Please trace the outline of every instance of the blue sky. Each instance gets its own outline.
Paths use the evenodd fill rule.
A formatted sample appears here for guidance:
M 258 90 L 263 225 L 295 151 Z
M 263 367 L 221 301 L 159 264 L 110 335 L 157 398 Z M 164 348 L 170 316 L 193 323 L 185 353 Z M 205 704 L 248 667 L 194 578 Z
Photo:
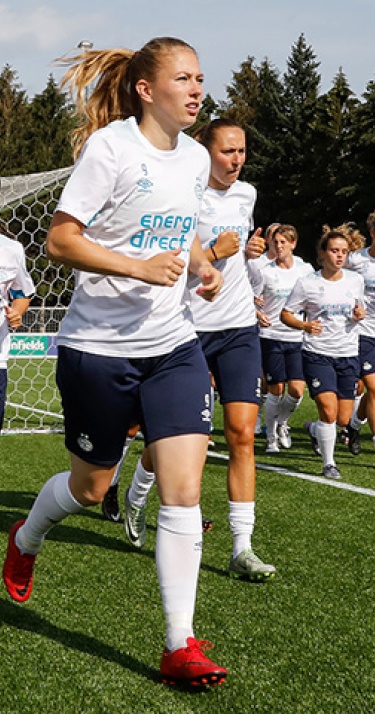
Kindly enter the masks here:
M 75 49 L 81 40 L 91 40 L 98 49 L 120 46 L 136 50 L 153 37 L 163 35 L 177 36 L 191 43 L 198 52 L 205 77 L 205 92 L 209 92 L 216 101 L 226 99 L 225 87 L 232 81 L 232 74 L 248 56 L 253 56 L 258 65 L 266 57 L 283 74 L 292 46 L 303 31 L 308 44 L 312 46 L 320 63 L 321 91 L 327 91 L 341 66 L 352 90 L 360 98 L 369 81 L 375 79 L 375 0 L 249 0 L 122 0 L 44 0 L 9 0 L 5 2 L 0 1 L 0 68 L 7 64 L 17 71 L 20 83 L 30 98 L 45 88 L 50 72 L 59 82 L 61 70 L 53 66 L 53 59 Z

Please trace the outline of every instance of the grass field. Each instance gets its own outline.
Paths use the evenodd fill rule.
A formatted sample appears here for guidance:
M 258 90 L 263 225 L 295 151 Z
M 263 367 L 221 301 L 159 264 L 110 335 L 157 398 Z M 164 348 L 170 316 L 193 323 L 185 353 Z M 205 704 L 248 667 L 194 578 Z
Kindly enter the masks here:
M 307 397 L 292 420 L 293 449 L 266 457 L 263 438 L 257 438 L 257 460 L 260 466 L 280 467 L 295 474 L 258 469 L 257 516 L 254 545 L 261 557 L 277 565 L 277 577 L 266 586 L 231 580 L 226 573 L 232 545 L 227 516 L 226 461 L 210 457 L 205 468 L 202 498 L 202 513 L 214 520 L 213 530 L 205 535 L 195 623 L 196 637 L 213 640 L 215 647 L 211 657 L 230 670 L 226 684 L 214 690 L 192 693 L 162 686 L 158 673 L 164 630 L 154 558 L 158 501 L 156 491 L 151 492 L 148 510 L 148 538 L 144 551 L 135 551 L 125 542 L 121 526 L 103 521 L 99 507 L 64 521 L 51 532 L 37 562 L 34 594 L 24 606 L 11 602 L 2 586 L 0 596 L 1 625 L 0 646 L 0 714 L 220 714 L 368 714 L 375 710 L 374 673 L 374 570 L 375 454 L 368 432 L 365 428 L 362 453 L 355 459 L 342 444 L 337 447 L 337 460 L 345 483 L 364 490 L 342 490 L 330 483 L 297 478 L 297 473 L 320 476 L 321 462 L 312 452 L 301 423 L 316 414 L 313 405 Z M 69 466 L 61 435 L 5 435 L 0 442 L 0 524 L 1 554 L 5 552 L 8 529 L 14 521 L 25 516 L 46 477 Z M 121 483 L 121 499 L 143 445 L 135 441 Z M 215 414 L 217 452 L 225 453 L 220 406 Z

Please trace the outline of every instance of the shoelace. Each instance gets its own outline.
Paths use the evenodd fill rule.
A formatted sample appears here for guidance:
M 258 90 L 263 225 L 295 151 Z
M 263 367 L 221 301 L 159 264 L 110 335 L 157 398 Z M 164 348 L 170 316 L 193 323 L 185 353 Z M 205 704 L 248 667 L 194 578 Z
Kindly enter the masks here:
M 145 521 L 145 513 L 144 509 L 142 509 L 132 506 L 132 514 L 131 512 L 133 522 L 135 526 L 138 530 L 143 529 Z
M 14 568 L 19 579 L 22 580 L 26 579 L 29 581 L 32 576 L 33 568 L 35 560 L 35 556 L 29 554 L 25 554 L 18 560 L 17 558 L 17 564 L 14 564 Z
M 202 655 L 202 650 L 206 650 L 205 651 L 213 649 L 213 644 L 211 641 L 205 640 L 193 640 L 193 637 L 188 639 L 194 641 L 188 644 L 187 649 L 188 650 L 193 653 L 196 652 L 201 655 Z

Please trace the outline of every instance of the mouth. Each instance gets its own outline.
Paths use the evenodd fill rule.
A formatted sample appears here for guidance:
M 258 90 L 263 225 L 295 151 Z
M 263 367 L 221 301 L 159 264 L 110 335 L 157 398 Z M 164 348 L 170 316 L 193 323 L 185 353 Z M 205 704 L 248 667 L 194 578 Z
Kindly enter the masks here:
M 188 104 L 185 107 L 189 115 L 194 116 L 195 116 L 198 114 L 200 105 L 196 102 L 192 102 Z

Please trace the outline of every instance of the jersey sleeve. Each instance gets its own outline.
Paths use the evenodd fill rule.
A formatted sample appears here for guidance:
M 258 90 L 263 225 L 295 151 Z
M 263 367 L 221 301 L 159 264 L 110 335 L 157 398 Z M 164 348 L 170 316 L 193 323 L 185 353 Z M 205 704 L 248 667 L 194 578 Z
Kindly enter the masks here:
M 113 193 L 118 174 L 118 160 L 113 146 L 99 130 L 89 137 L 79 158 L 74 167 L 71 175 L 62 193 L 56 210 L 66 213 L 87 226 L 93 221 Z
M 33 281 L 27 270 L 26 265 L 25 253 L 21 244 L 17 244 L 19 249 L 18 268 L 15 276 L 10 287 L 10 292 L 13 293 L 13 297 L 29 297 L 33 294 L 35 290 Z
M 300 277 L 296 282 L 283 308 L 293 313 L 298 313 L 304 310 L 306 298 L 305 294 L 304 283 L 304 278 Z

